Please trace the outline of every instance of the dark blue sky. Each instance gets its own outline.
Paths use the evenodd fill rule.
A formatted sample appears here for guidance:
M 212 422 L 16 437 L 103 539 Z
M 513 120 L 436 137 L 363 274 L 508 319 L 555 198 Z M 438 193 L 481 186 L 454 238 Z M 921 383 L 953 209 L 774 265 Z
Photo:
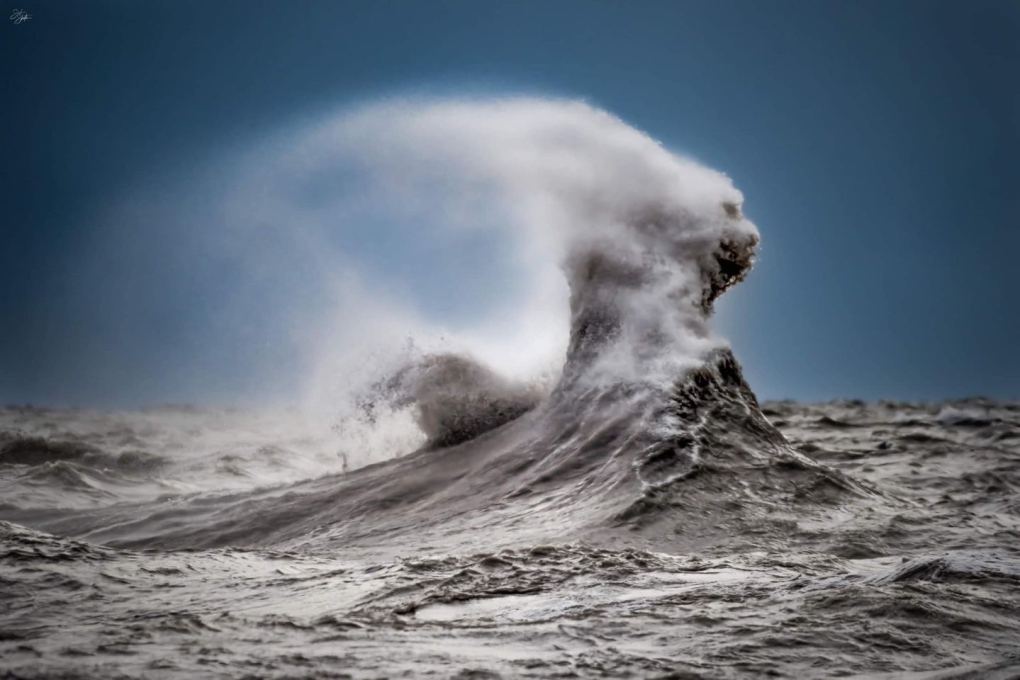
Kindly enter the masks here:
M 138 287 L 145 277 L 118 278 L 130 268 L 131 249 L 117 251 L 96 277 L 71 276 L 106 208 L 145 177 L 182 174 L 330 108 L 401 93 L 514 92 L 585 98 L 665 143 L 729 174 L 746 196 L 745 210 L 764 235 L 760 263 L 748 281 L 730 294 L 720 317 L 753 386 L 764 397 L 938 398 L 977 394 L 1020 398 L 1018 283 L 1020 184 L 1020 4 L 1013 2 L 919 0 L 658 2 L 541 1 L 283 2 L 24 1 L 30 20 L 0 27 L 2 154 L 0 270 L 0 402 L 100 405 L 250 397 L 252 367 L 268 351 L 257 330 L 222 329 L 208 300 L 226 285 L 215 261 L 165 268 L 185 277 L 161 280 L 158 256 L 175 234 L 139 232 L 151 288 L 131 291 L 146 303 L 119 306 L 118 286 Z

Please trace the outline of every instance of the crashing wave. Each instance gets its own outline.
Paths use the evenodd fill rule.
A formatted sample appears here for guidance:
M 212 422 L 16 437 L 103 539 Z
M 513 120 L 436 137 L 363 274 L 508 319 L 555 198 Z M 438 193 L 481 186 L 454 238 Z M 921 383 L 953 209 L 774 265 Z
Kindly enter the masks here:
M 510 205 L 512 233 L 525 252 L 559 268 L 569 290 L 569 330 L 563 366 L 552 399 L 570 399 L 589 389 L 603 390 L 621 386 L 666 397 L 676 382 L 726 345 L 708 327 L 714 300 L 749 273 L 759 238 L 756 227 L 742 213 L 743 196 L 725 176 L 666 150 L 657 142 L 606 113 L 579 102 L 515 99 L 494 101 L 441 101 L 409 106 L 404 102 L 373 107 L 311 133 L 300 148 L 314 147 L 326 160 L 347 154 L 363 158 L 364 171 L 391 184 L 433 186 L 436 167 L 444 168 L 440 180 L 455 197 L 485 185 L 495 205 Z M 359 402 L 371 410 L 378 404 L 416 407 L 418 423 L 433 446 L 457 444 L 517 417 L 537 404 L 544 390 L 508 382 L 470 355 L 447 353 L 417 358 L 375 381 Z
M 434 180 L 436 167 L 452 178 L 493 187 L 501 203 L 512 204 L 525 250 L 557 262 L 569 288 L 569 336 L 561 371 L 551 390 L 508 379 L 466 354 L 432 352 L 379 376 L 356 402 L 369 425 L 383 409 L 411 409 L 429 443 L 419 451 L 350 472 L 289 487 L 290 502 L 281 504 L 275 490 L 175 507 L 175 523 L 151 522 L 114 508 L 106 516 L 55 522 L 54 529 L 73 533 L 88 530 L 95 539 L 135 546 L 302 545 L 306 543 L 379 546 L 411 532 L 427 533 L 437 545 L 455 545 L 468 530 L 495 526 L 494 540 L 505 544 L 581 538 L 602 543 L 626 542 L 632 530 L 659 544 L 710 545 L 738 524 L 748 537 L 788 531 L 808 507 L 822 513 L 872 491 L 798 453 L 765 418 L 726 343 L 712 333 L 709 322 L 715 299 L 746 276 L 753 264 L 759 233 L 742 212 L 743 197 L 725 176 L 672 153 L 647 136 L 603 112 L 581 103 L 524 99 L 489 102 L 458 101 L 370 108 L 312 134 L 300 148 L 322 154 L 359 152 L 367 170 L 404 185 Z M 185 519 L 193 514 L 204 523 L 193 528 Z

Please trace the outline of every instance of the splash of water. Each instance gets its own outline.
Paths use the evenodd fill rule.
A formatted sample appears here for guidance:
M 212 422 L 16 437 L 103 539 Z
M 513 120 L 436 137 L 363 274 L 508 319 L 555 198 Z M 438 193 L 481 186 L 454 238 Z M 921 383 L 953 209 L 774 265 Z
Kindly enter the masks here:
M 748 271 L 758 239 L 757 229 L 741 214 L 742 195 L 725 176 L 674 153 L 612 115 L 581 102 L 527 98 L 487 100 L 399 100 L 369 105 L 324 121 L 274 146 L 252 165 L 260 169 L 240 182 L 232 204 L 277 220 L 280 228 L 310 230 L 326 241 L 345 216 L 397 211 L 404 221 L 422 224 L 400 234 L 425 244 L 440 239 L 494 238 L 479 257 L 508 266 L 513 273 L 513 291 L 477 320 L 453 330 L 406 314 L 361 345 L 394 347 L 366 373 L 363 359 L 354 359 L 366 380 L 352 380 L 350 343 L 340 341 L 352 324 L 349 304 L 326 337 L 328 350 L 319 345 L 312 373 L 315 393 L 322 395 L 324 384 L 363 395 L 415 363 L 439 353 L 460 355 L 462 363 L 476 361 L 509 378 L 531 382 L 565 362 L 559 385 L 639 383 L 662 392 L 724 344 L 707 326 L 713 300 Z M 419 402 L 419 422 L 436 435 L 435 422 L 460 416 L 436 414 L 439 402 L 464 409 L 466 402 L 429 395 L 419 379 L 394 400 Z M 477 394 L 479 367 L 461 371 L 465 393 Z M 422 351 L 395 361 L 406 336 L 414 336 Z M 475 401 L 483 410 L 509 395 L 503 388 Z M 377 320 L 382 305 L 372 305 L 359 298 L 360 311 Z M 451 386 L 448 373 L 441 393 Z

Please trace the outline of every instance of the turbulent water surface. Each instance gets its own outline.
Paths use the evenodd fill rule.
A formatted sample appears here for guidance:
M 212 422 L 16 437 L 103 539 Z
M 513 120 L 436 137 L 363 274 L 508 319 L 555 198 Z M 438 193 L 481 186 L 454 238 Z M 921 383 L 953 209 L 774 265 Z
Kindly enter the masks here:
M 843 402 L 814 405 L 767 403 L 761 411 L 790 441 L 788 445 L 743 402 L 706 404 L 705 416 L 768 434 L 769 458 L 728 459 L 703 449 L 698 462 L 628 456 L 612 432 L 558 433 L 561 443 L 592 454 L 558 461 L 535 455 L 502 461 L 484 454 L 515 433 L 506 430 L 455 448 L 423 451 L 399 461 L 255 491 L 194 491 L 268 473 L 295 474 L 310 460 L 331 456 L 312 441 L 283 441 L 254 414 L 169 410 L 117 415 L 25 409 L 4 410 L 2 537 L 0 541 L 0 644 L 2 667 L 14 676 L 409 677 L 823 677 L 916 673 L 905 677 L 1018 677 L 1020 629 L 1019 481 L 1020 405 L 974 400 L 935 405 Z M 173 460 L 174 452 L 200 449 L 229 422 L 227 445 L 207 449 L 202 463 Z M 799 450 L 829 467 L 817 467 L 796 455 Z M 155 500 L 132 500 L 159 487 Z
M 386 143 L 428 151 L 423 157 L 508 188 L 535 227 L 533 238 L 555 250 L 569 288 L 569 341 L 556 379 L 539 383 L 508 377 L 461 352 L 405 354 L 350 390 L 346 414 L 323 421 L 299 412 L 169 407 L 122 413 L 9 407 L 0 413 L 0 671 L 11 677 L 643 677 L 819 677 L 1020 678 L 1020 404 L 975 399 L 935 404 L 837 402 L 814 405 L 757 402 L 730 350 L 708 328 L 713 302 L 750 270 L 759 236 L 728 179 L 669 152 L 619 121 L 583 105 L 522 101 L 374 113 L 352 127 L 384 126 Z M 399 413 L 412 414 L 421 446 L 366 458 L 364 433 L 385 432 Z

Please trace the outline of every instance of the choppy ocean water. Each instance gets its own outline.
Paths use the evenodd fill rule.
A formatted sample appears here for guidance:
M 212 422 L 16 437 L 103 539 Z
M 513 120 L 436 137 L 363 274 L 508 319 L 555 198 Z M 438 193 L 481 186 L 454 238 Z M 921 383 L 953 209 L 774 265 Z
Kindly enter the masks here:
M 631 461 L 619 461 L 609 475 L 598 475 L 615 442 L 594 442 L 592 460 L 540 470 L 525 458 L 507 466 L 484 455 L 505 433 L 343 473 L 328 438 L 291 413 L 268 428 L 265 414 L 172 409 L 120 414 L 7 408 L 1 413 L 0 508 L 0 668 L 9 677 L 919 677 L 1018 677 L 1020 630 L 1020 404 L 969 400 L 939 404 L 833 402 L 825 404 L 766 403 L 761 411 L 796 450 L 826 466 L 820 475 L 794 459 L 705 466 L 657 489 L 643 488 Z M 300 480 L 313 465 L 338 468 L 331 473 Z M 268 469 L 296 481 L 267 485 Z

